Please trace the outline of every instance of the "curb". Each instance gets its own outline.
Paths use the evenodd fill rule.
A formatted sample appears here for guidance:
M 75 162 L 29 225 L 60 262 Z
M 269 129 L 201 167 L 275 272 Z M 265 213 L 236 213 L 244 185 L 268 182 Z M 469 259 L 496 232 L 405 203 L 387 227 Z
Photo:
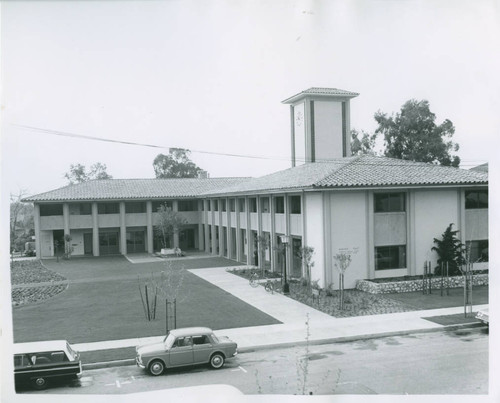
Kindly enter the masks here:
M 295 342 L 288 342 L 238 348 L 239 354 L 272 349 L 277 348 L 284 348 L 298 346 L 303 346 L 307 344 L 312 345 L 320 345 L 338 343 L 344 343 L 361 340 L 373 339 L 396 336 L 401 336 L 411 334 L 442 332 L 452 331 L 464 329 L 486 327 L 483 323 L 465 323 L 432 328 L 396 331 L 380 333 L 341 337 Z M 128 359 L 94 363 L 82 364 L 83 370 L 99 369 L 115 367 L 135 365 L 135 358 L 133 359 Z

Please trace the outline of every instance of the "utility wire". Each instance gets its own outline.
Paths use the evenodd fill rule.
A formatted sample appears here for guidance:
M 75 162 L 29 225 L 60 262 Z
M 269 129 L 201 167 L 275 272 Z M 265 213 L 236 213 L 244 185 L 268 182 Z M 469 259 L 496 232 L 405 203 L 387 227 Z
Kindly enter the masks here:
M 111 139 L 107 138 L 94 136 L 77 134 L 73 133 L 35 127 L 26 125 L 12 124 L 14 126 L 21 128 L 39 132 L 46 134 L 72 138 L 76 138 L 97 141 L 119 144 L 145 147 L 161 149 L 166 149 L 175 148 L 177 147 L 169 147 L 161 145 L 135 142 Z M 261 156 L 245 154 L 226 153 L 189 149 L 190 152 L 202 154 L 213 155 L 242 158 L 290 161 L 290 158 L 271 156 Z M 484 161 L 474 160 L 467 161 L 461 160 L 462 166 L 469 166 L 473 167 L 484 163 Z M 333 161 L 329 159 L 316 159 L 315 162 L 319 163 L 323 162 L 327 163 Z M 363 165 L 372 166 L 380 164 L 364 162 Z M 302 158 L 296 158 L 295 160 L 299 162 L 306 162 L 306 160 Z M 398 164 L 386 164 L 383 166 L 401 166 Z M 469 164 L 465 164 L 465 162 L 469 162 Z

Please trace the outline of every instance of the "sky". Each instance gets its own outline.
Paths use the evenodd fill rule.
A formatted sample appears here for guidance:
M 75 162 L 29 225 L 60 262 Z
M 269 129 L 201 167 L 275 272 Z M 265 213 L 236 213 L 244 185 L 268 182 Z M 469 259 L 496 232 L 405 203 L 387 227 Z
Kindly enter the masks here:
M 499 7 L 496 1 L 401 1 L 239 1 L 4 1 L 1 5 L 2 38 L 1 47 L 2 114 L 1 137 L 3 194 L 36 194 L 67 185 L 64 175 L 72 164 L 103 163 L 114 178 L 154 178 L 153 161 L 158 153 L 167 153 L 170 146 L 192 149 L 191 158 L 212 177 L 235 176 L 259 176 L 290 167 L 290 128 L 289 107 L 280 101 L 311 87 L 332 87 L 361 93 L 351 101 L 351 127 L 372 132 L 377 127 L 373 115 L 379 110 L 392 115 L 409 99 L 427 99 L 438 123 L 450 118 L 456 129 L 453 139 L 461 145 L 459 153 L 464 169 L 492 160 L 498 152 L 491 146 L 500 128 L 500 85 L 498 80 L 500 39 Z M 54 133 L 68 134 L 159 146 L 154 148 L 56 135 Z M 226 156 L 222 154 L 244 155 L 249 157 Z

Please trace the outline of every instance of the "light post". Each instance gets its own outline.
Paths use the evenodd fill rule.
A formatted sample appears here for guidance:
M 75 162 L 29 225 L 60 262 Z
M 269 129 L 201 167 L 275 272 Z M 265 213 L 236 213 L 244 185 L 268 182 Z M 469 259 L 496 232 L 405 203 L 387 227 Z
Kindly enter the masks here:
M 289 285 L 287 281 L 286 270 L 287 272 L 287 267 L 286 263 L 287 257 L 287 248 L 289 244 L 290 237 L 286 235 L 282 235 L 280 236 L 281 242 L 284 246 L 284 264 L 283 277 L 284 275 L 283 294 L 288 296 L 289 292 Z

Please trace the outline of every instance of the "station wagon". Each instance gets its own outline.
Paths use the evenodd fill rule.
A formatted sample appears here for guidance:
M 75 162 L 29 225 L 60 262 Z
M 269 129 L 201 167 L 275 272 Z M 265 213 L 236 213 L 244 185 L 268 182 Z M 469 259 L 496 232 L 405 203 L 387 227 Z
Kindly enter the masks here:
M 35 342 L 14 344 L 14 371 L 16 387 L 22 384 L 29 384 L 36 389 L 45 389 L 51 381 L 55 379 L 78 377 L 82 372 L 82 366 L 79 355 L 70 345 L 66 340 L 59 340 L 57 341 Z

